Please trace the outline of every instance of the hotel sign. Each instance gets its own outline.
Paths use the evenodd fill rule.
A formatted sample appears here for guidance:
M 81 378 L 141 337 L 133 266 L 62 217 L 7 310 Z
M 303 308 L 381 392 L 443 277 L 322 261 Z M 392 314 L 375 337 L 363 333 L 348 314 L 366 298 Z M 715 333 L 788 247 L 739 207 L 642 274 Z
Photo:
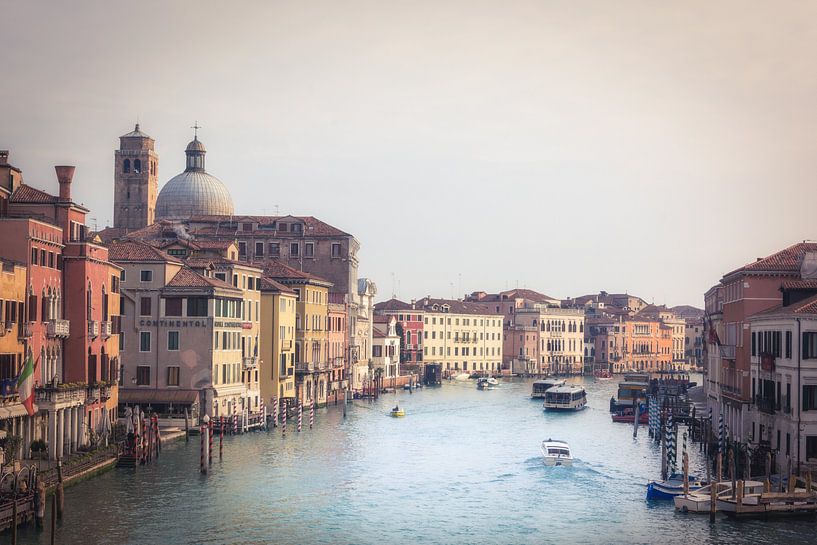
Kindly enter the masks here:
M 152 320 L 149 319 L 145 320 L 139 320 L 139 327 L 149 327 L 153 326 L 164 327 L 176 327 L 180 328 L 189 327 L 193 328 L 200 327 L 208 327 L 208 320 L 166 320 L 168 319 Z
M 242 328 L 243 322 L 237 321 L 214 321 L 214 327 L 225 328 Z

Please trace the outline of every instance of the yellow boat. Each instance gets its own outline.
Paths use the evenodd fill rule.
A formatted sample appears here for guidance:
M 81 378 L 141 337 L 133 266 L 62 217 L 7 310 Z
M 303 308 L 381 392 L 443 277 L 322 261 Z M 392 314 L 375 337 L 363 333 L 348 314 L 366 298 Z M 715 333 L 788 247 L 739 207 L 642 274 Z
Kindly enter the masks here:
M 399 409 L 392 409 L 390 413 L 389 413 L 391 417 L 404 417 L 406 412 L 402 409 L 397 408 Z

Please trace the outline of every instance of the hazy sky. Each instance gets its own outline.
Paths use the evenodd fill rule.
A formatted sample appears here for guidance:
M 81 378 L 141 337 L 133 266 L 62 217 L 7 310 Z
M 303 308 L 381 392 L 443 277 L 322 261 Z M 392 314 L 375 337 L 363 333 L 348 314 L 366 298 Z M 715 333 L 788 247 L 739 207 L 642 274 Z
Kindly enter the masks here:
M 31 185 L 57 192 L 54 164 L 77 164 L 73 195 L 89 207 L 100 228 L 112 221 L 113 150 L 139 117 L 142 129 L 158 141 L 160 185 L 184 168 L 184 148 L 198 119 L 209 170 L 229 186 L 238 213 L 313 215 L 355 235 L 362 245 L 360 274 L 374 279 L 383 298 L 393 293 L 393 272 L 403 298 L 525 286 L 556 296 L 624 290 L 667 304 L 702 304 L 702 295 L 724 272 L 802 239 L 817 238 L 817 2 L 495 1 L 258 1 L 25 2 L 0 0 L 3 77 L 0 86 L 0 144 Z

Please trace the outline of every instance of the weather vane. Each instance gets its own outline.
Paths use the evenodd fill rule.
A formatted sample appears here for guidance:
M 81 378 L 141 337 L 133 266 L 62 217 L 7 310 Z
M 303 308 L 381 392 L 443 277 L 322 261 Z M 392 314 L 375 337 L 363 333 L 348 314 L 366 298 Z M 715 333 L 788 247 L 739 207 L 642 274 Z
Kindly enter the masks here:
M 193 126 L 191 128 L 195 129 L 194 130 L 194 139 L 197 139 L 197 130 L 203 127 L 199 126 L 197 121 L 195 121 Z

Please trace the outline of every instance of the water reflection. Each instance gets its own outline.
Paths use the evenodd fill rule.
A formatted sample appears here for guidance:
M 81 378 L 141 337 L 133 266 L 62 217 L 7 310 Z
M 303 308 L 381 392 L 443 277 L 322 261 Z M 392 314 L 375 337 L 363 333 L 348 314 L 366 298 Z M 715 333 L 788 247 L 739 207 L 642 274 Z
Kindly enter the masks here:
M 669 503 L 646 504 L 644 483 L 660 473 L 660 447 L 650 441 L 644 426 L 633 440 L 631 425 L 611 423 L 607 406 L 616 383 L 587 380 L 588 408 L 578 413 L 543 413 L 540 402 L 529 400 L 530 381 L 505 382 L 497 390 L 477 391 L 472 382 L 448 383 L 440 388 L 386 395 L 375 403 L 357 402 L 344 420 L 338 407 L 317 411 L 315 429 L 297 433 L 291 425 L 285 440 L 279 432 L 251 434 L 225 440 L 224 461 L 216 461 L 210 476 L 199 476 L 197 439 L 166 446 L 159 463 L 133 472 L 117 470 L 67 489 L 67 513 L 58 533 L 58 543 L 111 544 L 222 543 L 558 543 L 746 543 L 810 543 L 817 527 L 812 521 L 750 522 L 735 523 L 722 519 L 711 528 L 706 517 L 676 514 Z M 576 459 L 572 468 L 543 466 L 538 445 L 547 437 L 569 441 Z M 47 532 L 23 531 L 21 543 L 49 543 Z M 407 413 L 405 419 L 386 416 L 397 399 Z M 693 468 L 701 469 L 696 445 L 691 445 Z

